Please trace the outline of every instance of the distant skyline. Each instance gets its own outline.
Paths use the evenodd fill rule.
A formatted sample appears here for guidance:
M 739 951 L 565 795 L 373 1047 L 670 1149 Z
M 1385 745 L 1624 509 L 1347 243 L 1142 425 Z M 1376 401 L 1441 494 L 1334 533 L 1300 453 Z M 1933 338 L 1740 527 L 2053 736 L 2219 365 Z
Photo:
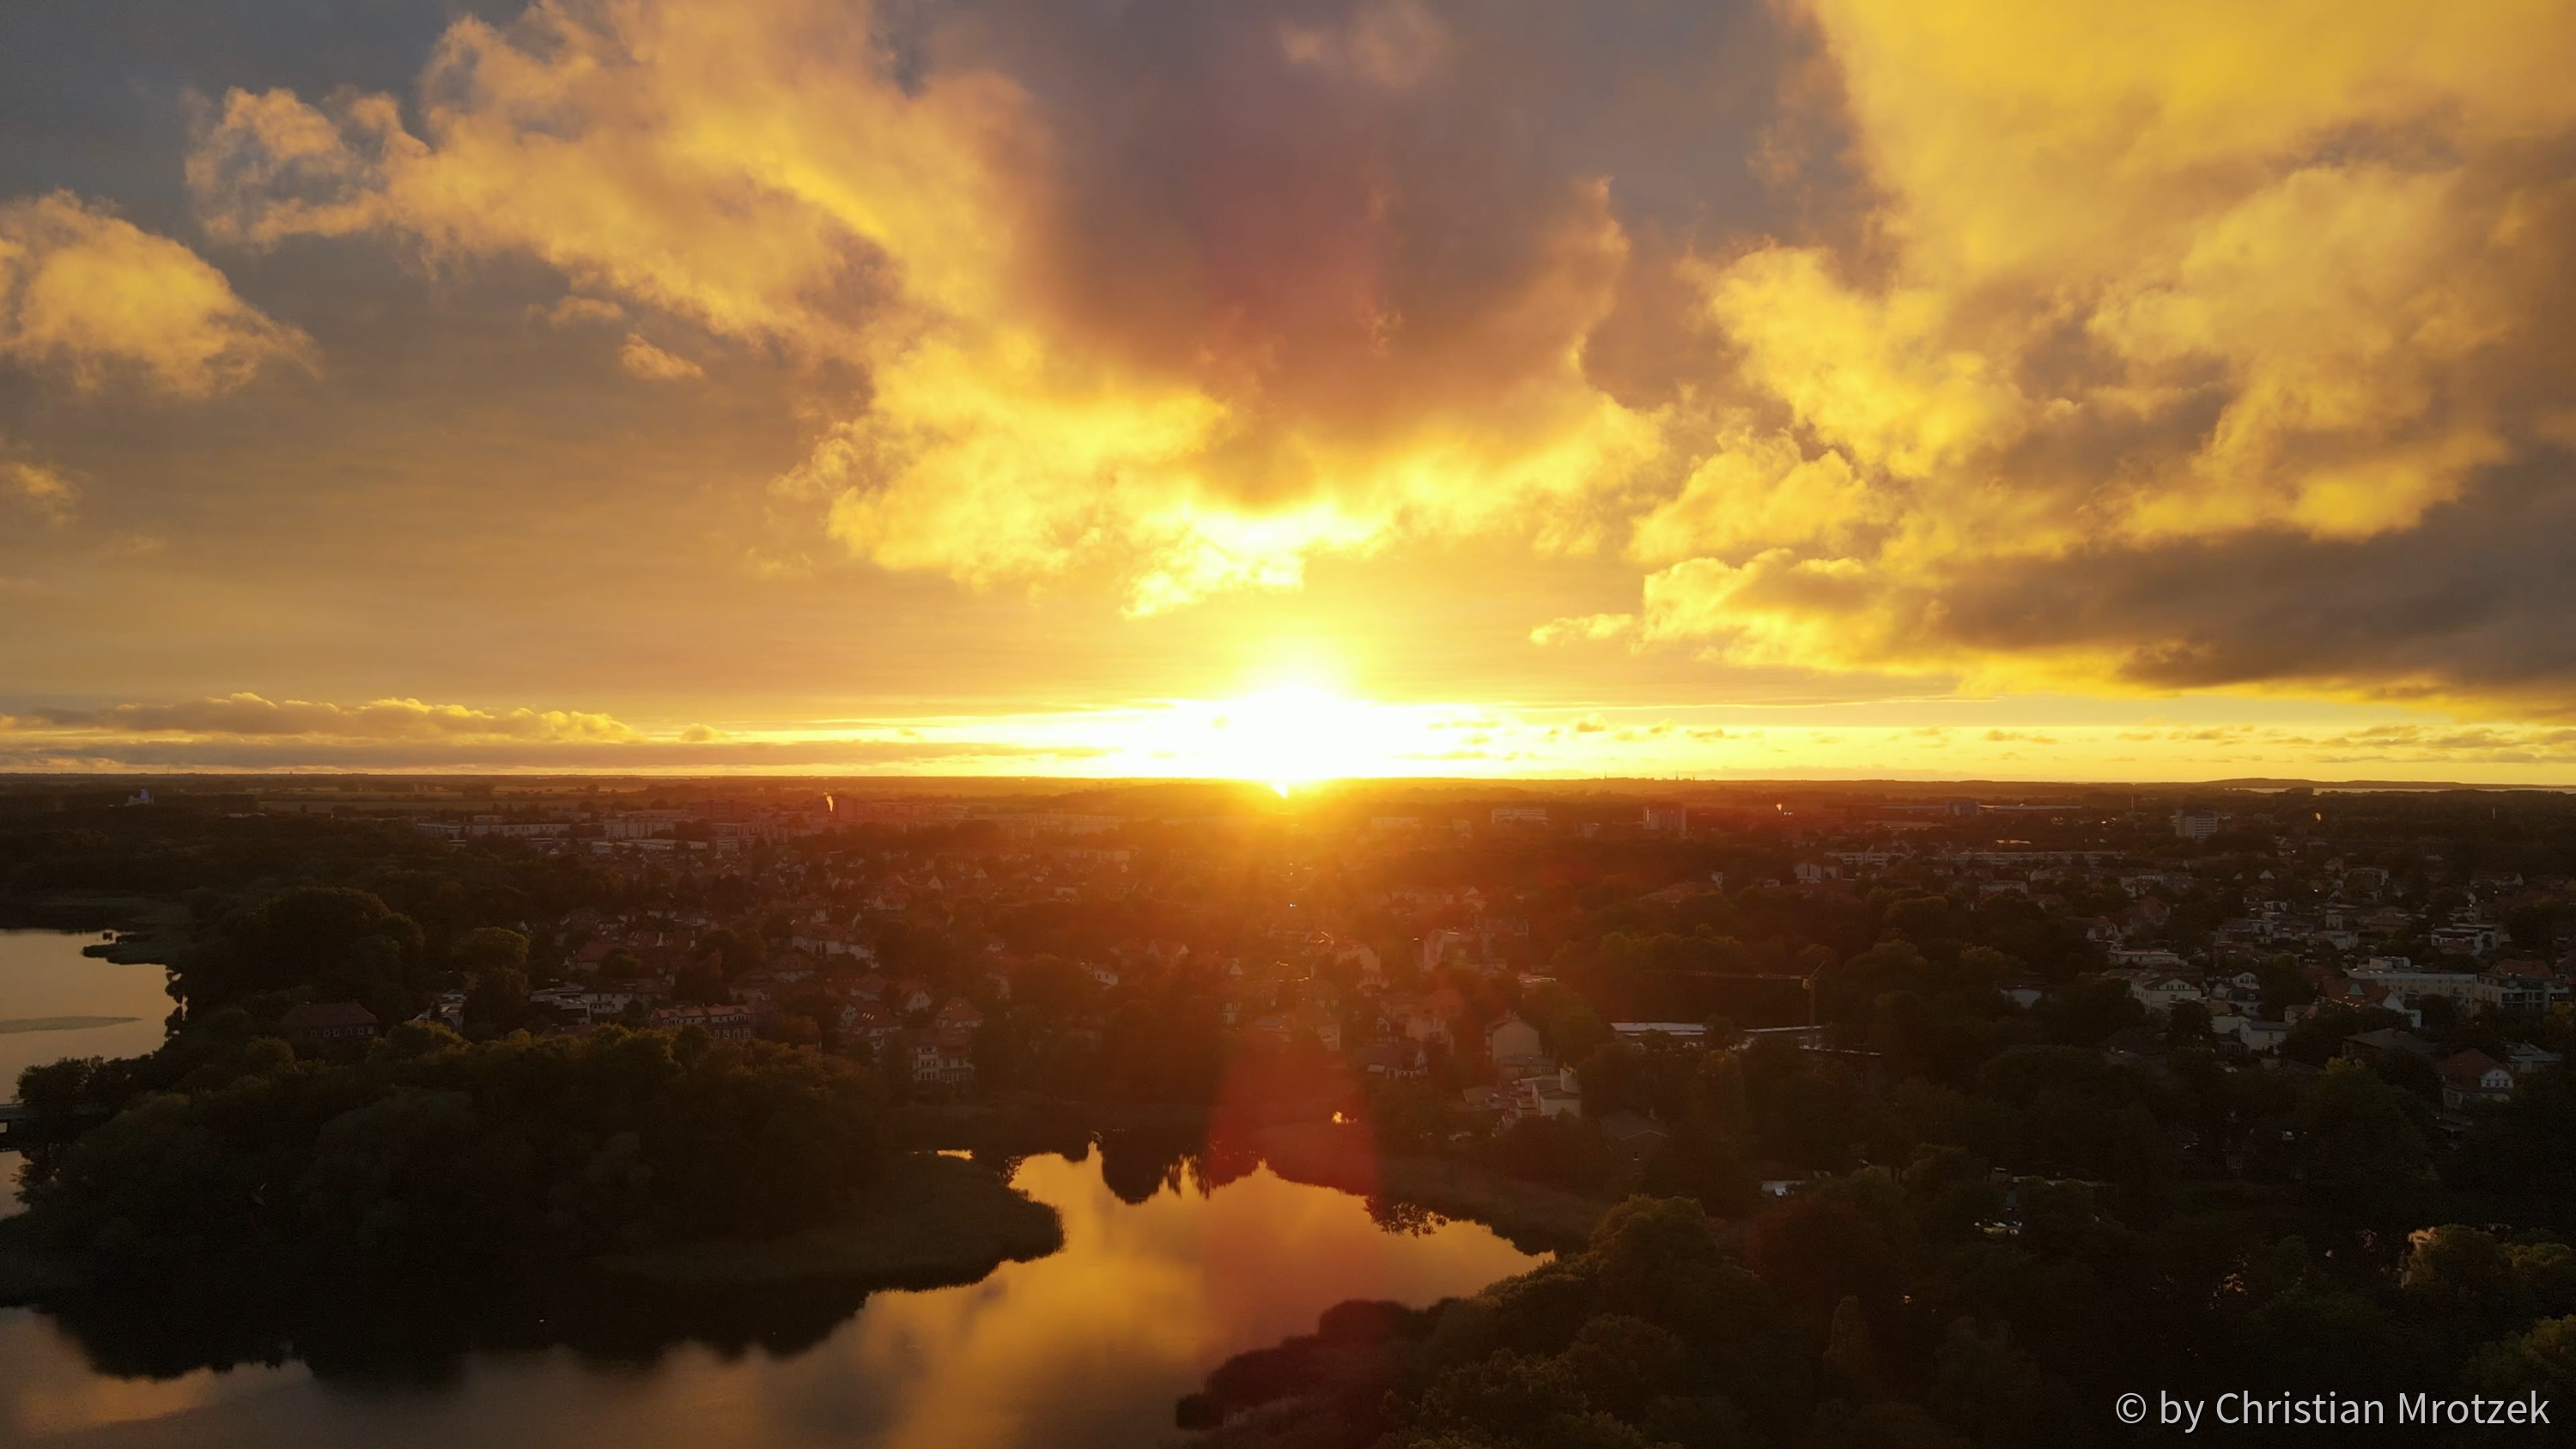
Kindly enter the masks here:
M 1963 0 L 1457 0 L 558 1 L 314 7 L 275 0 L 142 0 L 0 12 L 0 771 L 282 770 L 1213 776 L 1287 782 L 1345 776 L 2576 781 L 2576 14 L 2562 4 L 1970 4 Z

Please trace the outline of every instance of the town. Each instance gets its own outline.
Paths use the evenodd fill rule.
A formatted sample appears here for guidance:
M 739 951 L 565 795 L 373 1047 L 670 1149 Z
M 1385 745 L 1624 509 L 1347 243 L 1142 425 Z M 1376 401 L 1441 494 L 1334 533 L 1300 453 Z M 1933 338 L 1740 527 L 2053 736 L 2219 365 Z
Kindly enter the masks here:
M 1825 801 L 1771 806 L 1687 805 L 1413 803 L 1331 812 L 1289 827 L 1216 920 L 1188 854 L 1227 821 L 1016 808 L 946 800 L 721 798 L 588 809 L 529 799 L 508 810 L 407 800 L 332 802 L 336 812 L 404 814 L 427 839 L 526 841 L 538 854 L 579 852 L 648 881 L 670 876 L 665 899 L 625 912 L 584 907 L 522 926 L 546 944 L 525 1000 L 540 1031 L 578 1031 L 599 1020 L 783 1039 L 861 1055 L 914 1090 L 973 1093 L 981 1025 L 1034 985 L 1059 1049 L 1096 1052 L 1118 1005 L 1180 983 L 1215 1000 L 1223 1028 L 1276 1046 L 1316 1046 L 1367 1079 L 1437 1081 L 1478 1129 L 1580 1113 L 1583 1097 L 1568 1046 L 1727 1046 L 1768 1035 L 1868 1055 L 1864 1039 L 1794 1010 L 1831 986 L 1832 965 L 1798 951 L 1794 992 L 1755 986 L 1789 979 L 1746 952 L 1697 983 L 1734 1013 L 1687 1021 L 1617 1021 L 1562 1041 L 1527 1016 L 1600 1008 L 1581 989 L 1602 979 L 1580 916 L 1622 872 L 1607 868 L 1579 891 L 1528 882 L 1526 862 L 1588 843 L 1642 871 L 1692 872 L 1615 906 L 1677 918 L 1751 892 L 1779 915 L 1836 915 L 1877 895 L 2001 913 L 2062 938 L 2051 973 L 2000 961 L 1991 985 L 2025 1011 L 2085 979 L 2121 981 L 2143 1017 L 2100 1043 L 2115 1058 L 2154 1064 L 2180 1042 L 2203 1042 L 2234 1067 L 2315 1074 L 2322 1055 L 2365 1054 L 2417 1082 L 2446 1130 L 2562 1055 L 2497 1031 L 2569 1001 L 2576 912 L 2562 909 L 2568 877 L 2476 864 L 2448 839 L 2346 807 L 2332 828 L 2312 789 L 2162 810 L 2115 799 Z M 469 988 L 444 990 L 427 1014 L 466 1030 Z M 840 843 L 854 829 L 878 838 L 874 850 Z
M 2534 1074 L 2563 1064 L 2576 925 L 2560 838 L 2576 819 L 2555 796 L 2080 789 L 1983 797 L 1839 787 L 1343 787 L 1290 801 L 1253 788 L 1162 786 L 1038 793 L 583 781 L 278 783 L 255 794 L 132 793 L 100 807 L 242 825 L 261 820 L 363 830 L 501 880 L 487 902 L 385 900 L 443 937 L 428 962 L 339 998 L 268 1002 L 283 1031 L 308 1038 L 368 1037 L 404 1018 L 439 1022 L 467 1036 L 580 1034 L 606 1022 L 804 1045 L 871 1064 L 905 1100 L 965 1103 L 1010 1093 L 1151 1095 L 1155 1064 L 1193 1056 L 1206 1076 L 1222 1041 L 1305 1066 L 1310 1081 L 1408 1085 L 1446 1148 L 1498 1135 L 1528 1119 L 1578 1121 L 1637 1163 L 1668 1131 L 1631 1065 L 1654 1052 L 1783 1043 L 1864 1081 L 1920 1073 L 1887 1015 L 1887 994 L 1940 977 L 1951 1002 L 1998 1025 L 2088 1020 L 2077 1044 L 2155 1073 L 2194 1050 L 2222 1069 L 2294 1083 L 2354 1056 L 2421 1099 L 2427 1131 L 2456 1134 Z M 58 789 L 2 796 L 21 812 L 79 807 Z M 1760 1164 L 1775 1184 L 1835 1154 Z
M 440 1363 L 483 1343 L 728 1340 L 741 1313 L 794 1282 L 819 1334 L 888 1285 L 976 1282 L 1003 1263 L 1098 1251 L 1021 1190 L 1033 1161 L 1073 1163 L 1129 1209 L 1257 1188 L 1364 1206 L 1378 1233 L 1458 1253 L 1466 1229 L 1531 1267 L 1466 1299 L 1340 1303 L 1307 1334 L 1223 1362 L 1173 1418 L 1220 1449 L 1417 1444 L 2030 1444 L 2094 1441 L 2103 1405 L 2142 1382 L 2182 1395 L 2562 1397 L 2576 1314 L 2576 1003 L 2576 802 L 2557 792 L 1647 781 L 1243 783 L 174 777 L 0 788 L 0 924 L 86 930 L 90 957 L 166 966 L 171 1019 L 150 1055 L 30 1066 L 2 1127 L 25 1161 L 23 1215 L 0 1223 L 0 1296 L 66 1315 L 96 1352 L 223 1368 L 249 1343 L 300 1335 L 358 1363 L 384 1351 L 349 1329 L 404 1312 L 428 1272 L 502 1320 L 436 1318 Z

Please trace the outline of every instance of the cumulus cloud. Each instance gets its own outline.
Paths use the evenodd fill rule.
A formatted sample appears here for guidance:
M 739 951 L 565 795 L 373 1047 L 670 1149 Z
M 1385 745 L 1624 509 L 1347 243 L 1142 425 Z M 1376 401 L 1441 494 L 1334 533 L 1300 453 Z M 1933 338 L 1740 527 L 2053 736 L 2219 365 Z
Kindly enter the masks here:
M 615 742 L 642 739 L 642 733 L 606 714 L 522 709 L 498 712 L 451 704 L 426 704 L 414 699 L 386 699 L 354 706 L 293 700 L 273 701 L 252 692 L 166 704 L 123 704 L 95 710 L 35 710 L 13 717 L 0 717 L 0 731 L 19 734 L 185 735 L 211 737 L 266 737 L 297 736 L 357 740 Z
M 0 495 L 52 523 L 59 524 L 69 520 L 76 508 L 78 493 L 77 487 L 56 469 L 23 460 L 0 459 Z
M 1582 503 L 1625 482 L 1663 446 L 1655 414 L 1596 387 L 1583 368 L 1584 338 L 1615 305 L 1632 250 L 1601 175 L 1540 167 L 1477 199 L 1480 234 L 1458 235 L 1448 215 L 1466 157 L 1492 169 L 1492 127 L 1424 128 L 1423 116 L 1510 106 L 1455 79 L 1470 66 L 1453 24 L 1414 0 L 1382 0 L 1323 21 L 1282 20 L 1276 7 L 1162 7 L 1136 24 L 1188 34 L 1202 77 L 1107 73 L 1147 48 L 1069 32 L 1091 22 L 1058 6 L 1015 8 L 1007 24 L 934 26 L 893 47 L 913 13 L 809 0 L 750 7 L 544 0 L 506 29 L 468 17 L 450 28 L 420 81 L 415 131 L 391 96 L 231 92 L 200 129 L 186 168 L 207 229 L 240 245 L 366 232 L 406 238 L 434 268 L 487 257 L 535 256 L 591 296 L 672 314 L 720 337 L 865 371 L 865 389 L 779 487 L 818 503 L 847 548 L 888 567 L 935 570 L 978 584 L 1102 568 L 1123 577 L 1140 612 L 1231 588 L 1293 585 L 1318 552 L 1366 552 L 1396 538 L 1528 524 L 1543 546 L 1585 547 L 1600 531 Z M 1095 66 L 1047 85 L 1012 70 Z M 1169 150 L 1184 134 L 1206 149 L 1197 162 Z
M 2576 307 L 2576 21 L 2538 0 L 2446 7 L 1835 0 L 1696 6 L 1508 0 L 1139 0 L 1119 5 L 540 0 L 514 22 L 455 21 L 409 93 L 232 91 L 204 112 L 186 173 L 206 233 L 228 247 L 364 235 L 408 253 L 432 286 L 473 268 L 549 267 L 567 295 L 530 315 L 599 329 L 601 362 L 664 381 L 752 353 L 796 368 L 799 461 L 778 471 L 771 499 L 806 525 L 741 554 L 781 578 L 837 551 L 982 587 L 1073 576 L 1114 578 L 1135 613 L 1178 608 L 1223 590 L 1297 587 L 1316 558 L 1374 556 L 1479 534 L 1616 559 L 1634 606 L 1528 625 L 1538 644 L 1672 651 L 1739 667 L 1833 671 L 1905 689 L 2317 690 L 2496 711 L 2563 711 L 2576 670 L 2573 338 L 2555 322 Z
M 1282 53 L 1292 62 L 1345 72 L 1383 86 L 1400 87 L 1416 83 L 1441 63 L 1450 51 L 1447 26 L 1428 7 L 1414 0 L 1378 0 L 1361 6 L 1338 24 L 1314 24 L 1285 20 L 1278 29 Z
M 530 310 L 553 326 L 564 327 L 595 323 L 613 323 L 624 319 L 627 311 L 619 304 L 603 299 L 572 293 L 564 296 L 550 307 Z
M 104 205 L 64 192 L 0 202 L 0 361 L 60 371 L 84 389 L 129 376 L 156 390 L 193 398 L 237 387 L 271 362 L 311 364 L 312 344 L 301 332 L 270 318 L 235 295 L 226 277 L 179 242 L 143 231 Z
M 637 333 L 629 333 L 619 355 L 620 365 L 629 373 L 640 378 L 656 381 L 683 381 L 704 377 L 704 370 L 699 364 L 663 350 Z
M 2576 93 L 2562 84 L 2576 35 L 2566 11 L 2534 4 L 2386 10 L 2184 3 L 2152 7 L 1815 0 L 1809 10 L 1840 75 L 1853 147 L 1878 198 L 1867 244 L 1763 242 L 1693 268 L 1707 320 L 1734 345 L 1737 399 L 1778 424 L 1739 429 L 1636 529 L 1644 638 L 1697 641 L 1736 662 L 1947 673 L 2003 685 L 2296 685 L 2404 695 L 2506 696 L 2526 708 L 2576 661 L 2533 636 L 2563 629 L 2563 558 L 2518 536 L 2566 491 L 2562 387 L 2576 243 Z

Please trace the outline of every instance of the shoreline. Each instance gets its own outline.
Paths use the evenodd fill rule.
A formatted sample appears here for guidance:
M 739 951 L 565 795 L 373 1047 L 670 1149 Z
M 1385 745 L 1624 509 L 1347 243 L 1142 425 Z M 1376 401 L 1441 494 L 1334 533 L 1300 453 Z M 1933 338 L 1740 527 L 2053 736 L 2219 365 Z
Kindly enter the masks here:
M 701 1242 L 599 1255 L 582 1265 L 587 1271 L 613 1281 L 679 1288 L 820 1285 L 912 1289 L 953 1286 L 979 1281 L 1004 1263 L 1048 1257 L 1064 1245 L 1058 1210 L 1025 1195 L 989 1169 L 954 1157 L 915 1152 L 894 1160 L 847 1223 L 764 1241 Z
M 121 964 L 171 965 L 193 939 L 194 920 L 189 910 L 174 899 L 137 893 L 53 891 L 30 896 L 0 896 L 0 930 L 35 930 L 82 934 L 115 932 L 115 940 L 92 942 L 82 954 Z

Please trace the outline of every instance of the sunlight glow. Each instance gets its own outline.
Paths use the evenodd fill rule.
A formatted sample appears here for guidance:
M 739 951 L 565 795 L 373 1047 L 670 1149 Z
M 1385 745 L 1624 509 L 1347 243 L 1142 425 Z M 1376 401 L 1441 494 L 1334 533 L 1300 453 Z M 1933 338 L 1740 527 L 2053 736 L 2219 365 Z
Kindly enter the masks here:
M 1285 797 L 1291 786 L 1329 779 L 1385 773 L 1392 748 L 1385 721 L 1373 717 L 1372 707 L 1307 686 L 1289 686 L 1227 701 L 1209 721 L 1210 775 L 1265 782 Z

